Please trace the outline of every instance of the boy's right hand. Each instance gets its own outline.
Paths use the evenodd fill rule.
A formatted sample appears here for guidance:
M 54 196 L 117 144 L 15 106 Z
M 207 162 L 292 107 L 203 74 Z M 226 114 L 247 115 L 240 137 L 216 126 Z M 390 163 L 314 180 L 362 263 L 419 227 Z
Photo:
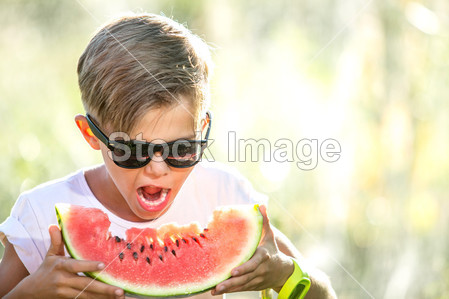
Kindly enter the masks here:
M 64 247 L 60 230 L 56 225 L 51 225 L 49 229 L 51 240 L 51 245 L 43 262 L 35 273 L 25 278 L 20 284 L 24 284 L 19 288 L 24 290 L 33 297 L 40 298 L 125 298 L 123 290 L 117 287 L 108 285 L 88 277 L 80 276 L 76 273 L 83 272 L 91 272 L 101 270 L 105 267 L 102 263 L 94 261 L 85 261 L 72 259 L 65 256 Z

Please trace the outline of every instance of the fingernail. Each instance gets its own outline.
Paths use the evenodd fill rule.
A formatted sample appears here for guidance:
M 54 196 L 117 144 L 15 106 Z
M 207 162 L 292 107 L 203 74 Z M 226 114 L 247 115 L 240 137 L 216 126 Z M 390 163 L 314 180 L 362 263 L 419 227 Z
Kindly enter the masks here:
M 101 270 L 102 269 L 105 267 L 104 263 L 100 263 L 100 265 L 99 263 L 97 267 L 99 267 L 97 268 Z
M 224 286 L 220 286 L 218 289 L 219 293 L 220 292 L 224 291 L 225 287 Z
M 237 270 L 233 270 L 235 271 L 232 271 L 232 275 L 234 276 L 238 275 L 239 272 Z
M 123 291 L 122 289 L 116 289 L 115 291 L 115 295 L 118 296 L 122 296 L 124 292 Z

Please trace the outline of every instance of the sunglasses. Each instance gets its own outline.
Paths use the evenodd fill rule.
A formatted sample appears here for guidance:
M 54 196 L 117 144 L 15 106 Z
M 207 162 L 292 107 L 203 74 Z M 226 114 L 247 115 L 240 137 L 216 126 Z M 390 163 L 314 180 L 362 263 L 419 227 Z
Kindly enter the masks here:
M 165 162 L 170 166 L 177 168 L 186 168 L 191 167 L 199 162 L 206 147 L 210 132 L 212 120 L 211 111 L 206 113 L 208 120 L 208 128 L 204 140 L 187 140 L 181 139 L 165 143 L 150 143 L 139 140 L 130 140 L 126 134 L 113 134 L 119 137 L 112 140 L 105 135 L 93 121 L 90 115 L 86 114 L 87 121 L 92 132 L 100 141 L 104 143 L 111 152 L 112 159 L 117 166 L 128 169 L 135 169 L 140 168 L 148 164 L 151 160 L 155 153 L 159 153 Z

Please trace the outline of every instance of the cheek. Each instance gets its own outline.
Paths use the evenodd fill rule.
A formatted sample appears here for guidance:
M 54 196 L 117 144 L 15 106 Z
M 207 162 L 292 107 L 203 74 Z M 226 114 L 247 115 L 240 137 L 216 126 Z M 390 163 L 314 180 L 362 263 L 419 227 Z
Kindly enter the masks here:
M 109 156 L 110 151 L 105 145 L 101 143 L 100 146 L 101 147 L 100 150 L 103 160 L 106 165 L 114 164 L 115 165 L 111 158 Z
M 117 189 L 123 194 L 129 193 L 133 189 L 132 187 L 133 175 L 131 170 L 128 170 L 118 167 L 109 156 L 109 149 L 102 147 L 101 152 L 106 168 L 109 175 Z
M 123 198 L 127 201 L 130 199 L 134 199 L 136 195 L 136 191 L 134 187 L 135 179 L 135 175 L 130 173 L 124 172 L 120 169 L 115 165 L 110 165 L 109 174 L 112 180 L 115 187 Z

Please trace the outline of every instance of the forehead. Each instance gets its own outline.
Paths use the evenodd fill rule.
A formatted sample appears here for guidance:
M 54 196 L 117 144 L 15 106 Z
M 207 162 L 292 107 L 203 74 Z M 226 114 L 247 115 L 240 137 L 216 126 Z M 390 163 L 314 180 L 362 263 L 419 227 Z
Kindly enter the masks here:
M 137 123 L 130 135 L 130 139 L 145 139 L 148 143 L 156 140 L 168 142 L 181 138 L 190 139 L 195 137 L 195 120 L 194 115 L 189 106 L 184 104 L 183 101 L 179 104 L 173 105 L 168 107 L 154 108 L 145 113 L 141 119 Z

